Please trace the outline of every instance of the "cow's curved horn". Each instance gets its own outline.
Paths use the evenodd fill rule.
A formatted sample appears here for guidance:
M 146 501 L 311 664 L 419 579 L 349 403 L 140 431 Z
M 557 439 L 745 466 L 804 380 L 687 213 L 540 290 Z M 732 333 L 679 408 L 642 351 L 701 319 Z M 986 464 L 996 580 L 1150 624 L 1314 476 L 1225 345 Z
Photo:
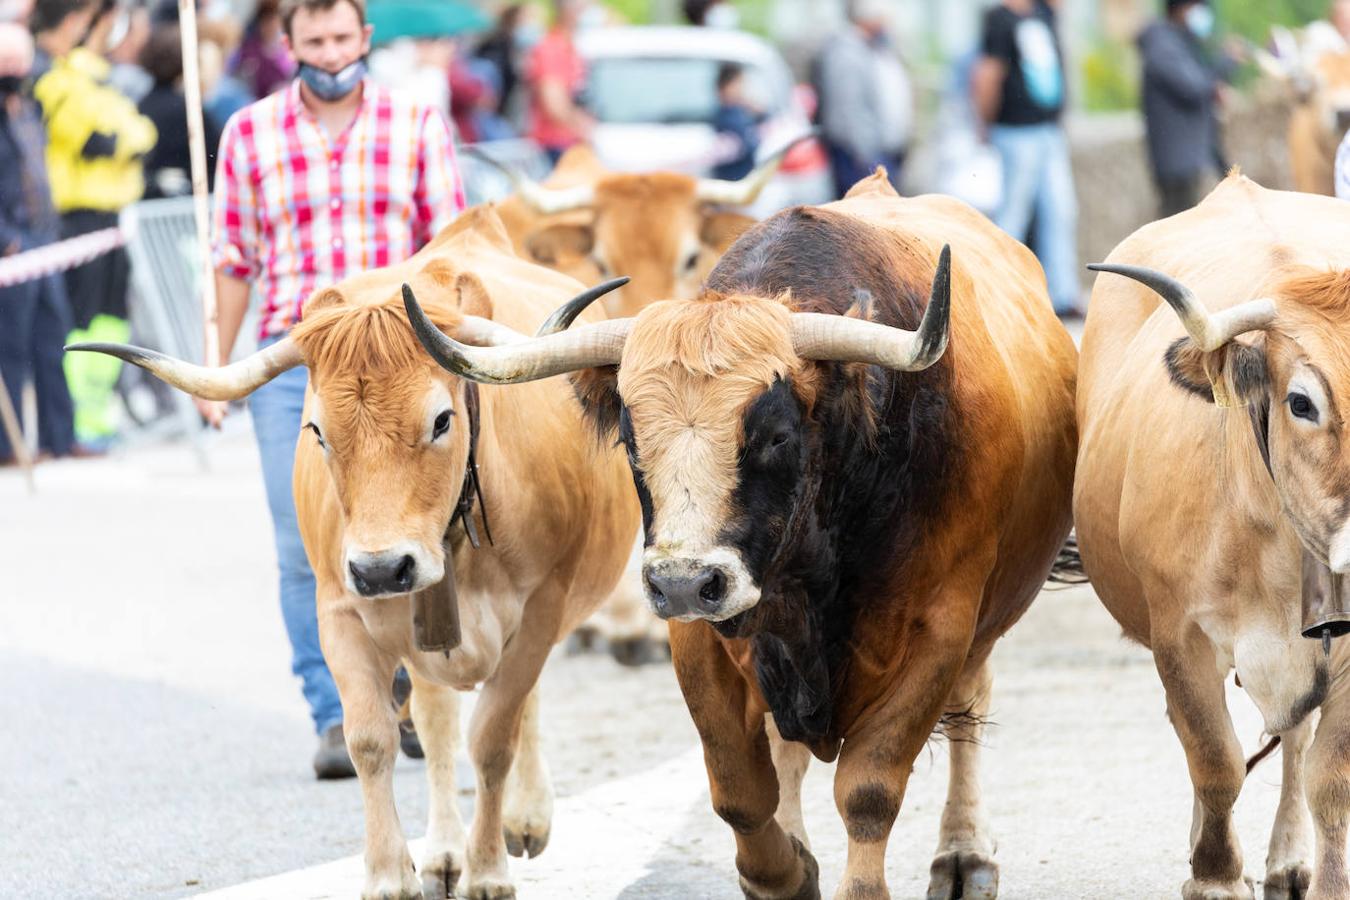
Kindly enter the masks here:
M 299 348 L 288 336 L 236 362 L 222 367 L 206 367 L 185 362 L 156 351 L 123 344 L 94 342 L 72 344 L 66 347 L 66 351 L 97 352 L 116 357 L 145 369 L 167 383 L 197 397 L 208 400 L 223 401 L 241 399 L 286 371 L 304 363 Z
M 586 325 L 573 331 L 554 333 L 522 343 L 500 346 L 476 347 L 461 343 L 441 332 L 423 312 L 409 285 L 404 284 L 402 289 L 405 308 L 415 335 L 435 361 L 450 372 L 473 381 L 492 384 L 507 384 L 531 381 L 584 368 L 618 364 L 632 320 L 620 319 Z
M 706 203 L 734 206 L 744 206 L 753 203 L 775 175 L 789 151 L 802 142 L 816 137 L 818 132 L 814 129 L 793 140 L 762 162 L 739 180 L 731 181 L 716 179 L 699 179 L 696 189 L 696 200 Z
M 568 329 L 579 315 L 597 299 L 627 284 L 631 280 L 626 275 L 600 283 L 584 291 L 554 311 L 540 326 L 534 336 L 539 337 L 564 331 Z
M 564 189 L 557 189 L 545 187 L 517 170 L 495 159 L 488 154 L 474 147 L 466 147 L 465 152 L 502 172 L 511 182 L 521 199 L 537 213 L 545 216 L 593 206 L 595 199 L 594 185 L 586 184 Z
M 1240 334 L 1269 327 L 1277 314 L 1273 300 L 1262 298 L 1249 301 L 1215 313 L 1209 313 L 1187 287 L 1172 277 L 1158 271 L 1138 266 L 1102 263 L 1088 265 L 1089 270 L 1117 274 L 1140 282 L 1161 296 L 1175 311 L 1194 343 L 1205 352 L 1216 350 Z
M 917 331 L 909 331 L 846 316 L 814 313 L 795 313 L 792 317 L 792 342 L 796 354 L 805 359 L 870 363 L 897 371 L 920 371 L 936 363 L 946 349 L 949 334 L 951 290 L 950 283 L 950 246 L 943 246 L 930 291 L 929 303 Z

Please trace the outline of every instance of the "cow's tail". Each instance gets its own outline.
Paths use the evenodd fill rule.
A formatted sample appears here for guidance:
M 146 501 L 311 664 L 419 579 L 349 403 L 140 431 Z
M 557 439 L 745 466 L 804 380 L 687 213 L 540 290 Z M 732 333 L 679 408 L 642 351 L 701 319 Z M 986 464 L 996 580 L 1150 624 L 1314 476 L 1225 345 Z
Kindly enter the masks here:
M 1268 756 L 1280 745 L 1281 739 L 1279 735 L 1275 735 L 1259 750 L 1250 757 L 1246 762 L 1246 773 L 1248 776 L 1257 765 Z
M 1089 579 L 1084 569 L 1076 538 L 1076 533 L 1071 531 L 1061 548 L 1053 565 L 1048 578 L 1049 583 L 1065 585 L 1072 585 L 1089 583 Z

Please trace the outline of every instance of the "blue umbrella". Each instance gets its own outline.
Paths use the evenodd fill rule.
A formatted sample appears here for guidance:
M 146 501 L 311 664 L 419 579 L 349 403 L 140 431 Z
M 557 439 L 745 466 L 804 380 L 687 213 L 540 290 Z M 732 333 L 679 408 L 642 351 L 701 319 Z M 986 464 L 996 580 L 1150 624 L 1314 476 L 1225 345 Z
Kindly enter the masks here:
M 374 43 L 386 43 L 401 37 L 422 38 L 449 37 L 468 32 L 485 30 L 491 26 L 491 20 L 487 14 L 473 4 L 459 0 L 371 0 L 367 10 L 368 21 L 374 28 L 373 39 Z

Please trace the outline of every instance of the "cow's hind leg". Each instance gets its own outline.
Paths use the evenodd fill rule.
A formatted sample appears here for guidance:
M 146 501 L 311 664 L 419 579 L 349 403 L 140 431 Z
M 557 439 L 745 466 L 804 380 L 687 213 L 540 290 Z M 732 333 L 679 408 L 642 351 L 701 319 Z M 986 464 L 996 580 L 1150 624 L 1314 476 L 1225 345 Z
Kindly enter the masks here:
M 536 857 L 546 848 L 550 835 L 554 795 L 547 765 L 542 753 L 539 730 L 539 689 L 537 685 L 529 694 L 524 710 L 514 759 L 507 779 L 503 825 L 504 836 L 509 855 Z
M 1312 822 L 1306 796 L 1304 772 L 1307 750 L 1312 738 L 1314 715 L 1307 716 L 1299 725 L 1280 734 L 1283 770 L 1280 799 L 1270 841 L 1263 892 L 1263 900 L 1301 900 L 1306 897 L 1311 879 Z
M 1242 852 L 1230 816 L 1245 777 L 1245 760 L 1226 705 L 1223 676 L 1219 672 L 1212 643 L 1196 628 L 1182 625 L 1155 623 L 1153 639 L 1154 660 L 1166 693 L 1168 715 L 1184 748 L 1194 792 L 1191 840 L 1191 877 L 1182 887 L 1183 900 L 1252 900 L 1252 885 L 1243 876 Z
M 458 791 L 455 773 L 455 757 L 460 738 L 459 716 L 460 712 L 459 695 L 455 689 L 419 678 L 414 672 L 412 676 L 411 714 L 425 754 L 429 796 L 429 820 L 421 873 L 424 900 L 440 900 L 454 896 L 454 887 L 464 867 L 466 835 L 457 800 Z
M 484 684 L 470 723 L 469 750 L 477 775 L 477 799 L 468 843 L 468 868 L 462 896 L 468 900 L 502 900 L 516 896 L 509 876 L 503 814 L 505 788 L 514 760 L 516 747 L 527 705 L 551 646 L 549 638 L 556 633 L 556 624 L 536 619 L 520 630 L 507 645 L 497 672 Z M 561 608 L 562 599 L 532 598 L 527 602 L 542 614 L 545 610 Z
M 796 839 L 809 851 L 810 845 L 803 820 L 801 786 L 811 759 L 810 750 L 803 743 L 783 739 L 770 715 L 766 719 L 766 727 L 773 764 L 777 775 L 779 791 L 778 805 L 774 817 L 782 829 Z
M 748 685 L 711 629 L 703 623 L 672 623 L 669 628 L 675 672 L 703 745 L 714 811 L 733 829 L 737 848 L 736 861 L 742 891 L 748 900 L 819 900 L 818 867 L 813 855 L 774 819 L 778 804 L 778 783 L 762 712 L 752 708 Z
M 927 900 L 990 900 L 998 895 L 998 868 L 993 858 L 995 847 L 983 806 L 978 776 L 980 746 L 990 702 L 992 674 L 988 660 L 968 665 L 957 682 L 945 712 L 947 720 L 944 730 L 948 740 L 951 760 L 947 801 L 942 816 L 938 847 L 931 869 Z
M 1350 816 L 1350 727 L 1350 684 L 1344 674 L 1332 678 L 1331 693 L 1323 703 L 1320 719 L 1306 759 L 1307 793 L 1316 833 L 1316 858 L 1308 895 L 1309 900 L 1341 900 L 1350 896 L 1350 875 L 1347 871 L 1346 848 L 1348 820 Z
M 397 814 L 393 790 L 393 770 L 399 747 L 399 732 L 390 689 L 398 659 L 379 651 L 356 613 L 343 611 L 320 616 L 321 647 L 337 685 L 344 712 L 344 737 L 360 781 L 365 813 L 366 834 L 365 845 L 366 882 L 362 894 L 363 900 L 409 900 L 423 897 Z

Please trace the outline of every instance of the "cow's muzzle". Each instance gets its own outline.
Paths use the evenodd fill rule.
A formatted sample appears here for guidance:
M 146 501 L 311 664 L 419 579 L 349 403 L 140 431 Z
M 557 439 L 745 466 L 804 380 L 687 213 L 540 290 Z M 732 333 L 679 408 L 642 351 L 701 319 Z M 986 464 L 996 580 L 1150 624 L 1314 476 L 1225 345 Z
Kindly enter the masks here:
M 665 564 L 651 567 L 645 571 L 644 578 L 649 600 L 656 614 L 664 619 L 716 618 L 727 593 L 728 575 L 718 567 L 703 565 L 684 560 L 668 560 Z
M 353 593 L 366 597 L 401 595 L 424 589 L 440 580 L 445 570 L 419 546 L 410 542 L 380 551 L 363 551 L 349 550 L 346 555 L 348 588 Z

